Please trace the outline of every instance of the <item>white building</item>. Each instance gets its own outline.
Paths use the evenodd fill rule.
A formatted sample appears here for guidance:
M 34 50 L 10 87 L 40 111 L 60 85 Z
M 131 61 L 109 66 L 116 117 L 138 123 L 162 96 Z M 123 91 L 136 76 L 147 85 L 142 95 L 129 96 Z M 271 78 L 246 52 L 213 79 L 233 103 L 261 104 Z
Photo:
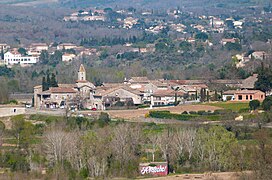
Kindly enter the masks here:
M 63 43 L 61 44 L 60 44 L 57 46 L 57 50 L 61 50 L 66 49 L 67 50 L 68 49 L 72 49 L 77 48 L 77 45 L 70 43 Z
M 24 65 L 36 64 L 39 60 L 39 57 L 33 56 L 22 56 L 19 52 L 15 52 L 11 53 L 12 52 L 8 52 L 4 54 L 4 63 L 7 65 L 13 65 L 17 64 Z
M 70 54 L 66 53 L 62 55 L 62 61 L 64 62 L 68 62 L 74 60 L 76 56 L 75 54 Z

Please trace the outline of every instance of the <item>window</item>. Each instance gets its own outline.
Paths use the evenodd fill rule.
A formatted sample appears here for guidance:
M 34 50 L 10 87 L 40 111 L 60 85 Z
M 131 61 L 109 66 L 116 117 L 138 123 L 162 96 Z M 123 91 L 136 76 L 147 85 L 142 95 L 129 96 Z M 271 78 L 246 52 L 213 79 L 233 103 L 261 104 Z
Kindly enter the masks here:
M 261 95 L 261 98 L 263 98 L 263 95 Z
M 250 100 L 252 100 L 252 95 L 250 95 Z
M 242 95 L 238 95 L 238 100 L 242 100 Z
M 13 109 L 13 112 L 16 113 L 16 109 Z
M 248 95 L 246 95 L 246 100 L 248 100 Z

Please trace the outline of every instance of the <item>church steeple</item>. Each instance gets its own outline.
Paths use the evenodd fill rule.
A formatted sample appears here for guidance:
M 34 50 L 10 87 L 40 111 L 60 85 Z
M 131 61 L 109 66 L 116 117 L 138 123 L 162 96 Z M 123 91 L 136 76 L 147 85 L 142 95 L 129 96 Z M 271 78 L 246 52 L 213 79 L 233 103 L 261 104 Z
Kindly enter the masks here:
M 81 64 L 78 72 L 78 81 L 86 81 L 86 71 L 83 65 L 84 64 Z

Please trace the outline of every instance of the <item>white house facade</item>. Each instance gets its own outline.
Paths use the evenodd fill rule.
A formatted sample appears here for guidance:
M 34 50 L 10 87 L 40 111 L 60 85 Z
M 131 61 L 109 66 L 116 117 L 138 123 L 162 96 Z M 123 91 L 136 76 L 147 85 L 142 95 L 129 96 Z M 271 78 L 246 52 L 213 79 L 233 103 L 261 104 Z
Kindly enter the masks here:
M 39 61 L 39 57 L 33 56 L 23 56 L 19 53 L 14 53 L 8 52 L 4 54 L 4 63 L 7 65 L 13 65 L 17 64 L 24 65 L 35 64 Z

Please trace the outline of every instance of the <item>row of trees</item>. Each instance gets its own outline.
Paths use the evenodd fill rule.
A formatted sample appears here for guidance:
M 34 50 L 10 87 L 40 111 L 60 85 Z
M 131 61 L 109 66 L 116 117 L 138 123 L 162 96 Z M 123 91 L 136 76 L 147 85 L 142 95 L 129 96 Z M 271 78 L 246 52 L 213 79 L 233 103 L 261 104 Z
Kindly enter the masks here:
M 48 74 L 47 72 L 47 77 L 45 78 L 44 76 L 42 79 L 42 90 L 45 91 L 49 89 L 51 87 L 58 87 L 58 83 L 56 79 L 56 77 L 54 73 L 51 74 L 51 77 L 50 76 L 49 72 Z
M 56 66 L 58 63 L 62 61 L 62 52 L 58 50 L 56 50 L 53 54 L 49 54 L 48 51 L 44 50 L 42 52 L 41 51 L 40 60 L 42 64 Z
M 34 171 L 43 168 L 48 168 L 49 178 L 70 179 L 91 177 L 96 178 L 129 177 L 135 177 L 139 175 L 138 168 L 140 162 L 149 162 L 168 161 L 170 172 L 183 172 L 226 171 L 256 170 L 255 174 L 259 179 L 271 176 L 271 167 L 272 163 L 271 154 L 271 146 L 272 148 L 271 136 L 266 129 L 252 130 L 246 128 L 245 134 L 251 133 L 255 143 L 251 144 L 238 143 L 238 139 L 241 140 L 242 136 L 238 129 L 242 129 L 246 127 L 227 126 L 227 128 L 220 126 L 187 127 L 181 126 L 160 126 L 153 124 L 134 124 L 121 122 L 111 123 L 109 116 L 105 113 L 101 113 L 97 120 L 83 118 L 81 117 L 67 117 L 63 119 L 56 117 L 46 117 L 47 125 L 38 124 L 34 125 L 29 121 L 24 121 L 25 117 L 21 116 L 13 117 L 11 129 L 6 131 L 0 123 L 0 141 L 4 134 L 15 140 L 16 147 L 11 150 L 2 151 L 0 155 L 1 167 L 8 167 L 15 171 L 21 171 L 26 172 L 30 170 Z M 35 119 L 45 119 L 41 115 Z

